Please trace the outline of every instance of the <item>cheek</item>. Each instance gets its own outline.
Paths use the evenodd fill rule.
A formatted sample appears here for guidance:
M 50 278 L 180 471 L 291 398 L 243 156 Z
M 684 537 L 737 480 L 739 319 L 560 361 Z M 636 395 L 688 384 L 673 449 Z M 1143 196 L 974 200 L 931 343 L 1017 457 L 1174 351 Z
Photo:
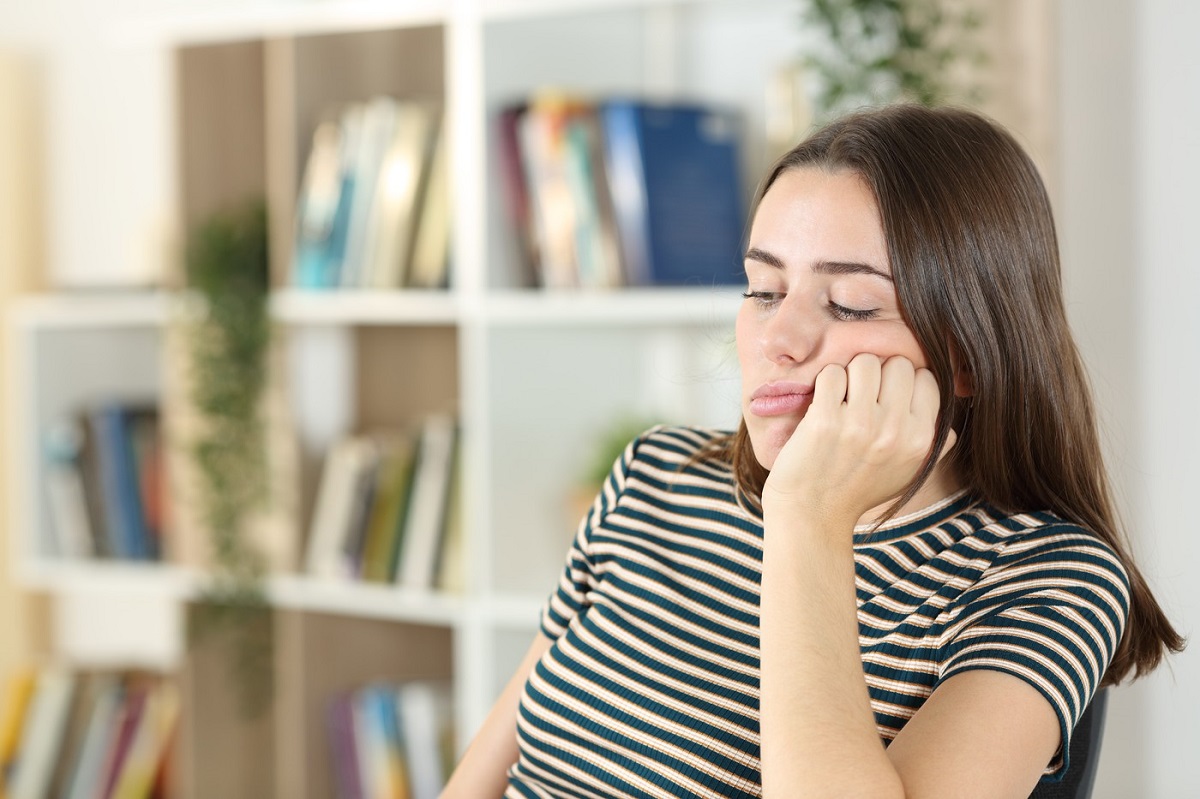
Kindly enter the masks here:
M 751 316 L 753 312 L 748 302 L 743 304 L 737 316 L 735 324 L 735 344 L 740 367 L 744 374 L 756 359 L 755 355 L 758 351 L 757 340 L 757 331 Z
M 855 355 L 862 352 L 872 353 L 885 360 L 893 356 L 902 356 L 910 360 L 918 368 L 928 365 L 927 359 L 911 331 L 903 322 L 880 322 L 871 324 L 869 329 L 865 327 L 849 333 L 839 339 L 837 344 L 838 354 L 830 353 L 832 360 L 836 359 L 844 365 Z

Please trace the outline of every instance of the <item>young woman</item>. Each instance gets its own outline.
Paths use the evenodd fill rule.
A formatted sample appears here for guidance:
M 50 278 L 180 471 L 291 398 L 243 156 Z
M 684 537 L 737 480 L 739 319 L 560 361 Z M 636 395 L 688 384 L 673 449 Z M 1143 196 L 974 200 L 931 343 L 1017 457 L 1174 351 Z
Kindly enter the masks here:
M 741 425 L 733 435 L 693 429 L 655 429 L 629 445 L 580 528 L 562 578 L 543 615 L 541 632 L 450 781 L 445 797 L 977 797 L 1027 797 L 1039 779 L 1061 777 L 1073 728 L 1098 688 L 1149 671 L 1183 642 L 1158 607 L 1119 532 L 1104 473 L 1087 382 L 1064 315 L 1056 239 L 1046 193 L 1033 165 L 1009 135 L 972 112 L 898 106 L 851 116 L 828 126 L 782 157 L 759 191 L 745 254 L 748 287 L 736 330 L 743 389 Z

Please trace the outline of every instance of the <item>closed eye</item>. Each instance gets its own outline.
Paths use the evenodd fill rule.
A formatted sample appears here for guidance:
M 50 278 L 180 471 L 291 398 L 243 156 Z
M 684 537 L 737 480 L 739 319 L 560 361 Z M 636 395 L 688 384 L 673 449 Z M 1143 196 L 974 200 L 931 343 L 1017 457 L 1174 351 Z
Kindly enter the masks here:
M 830 301 L 828 307 L 830 314 L 835 318 L 844 321 L 864 321 L 872 319 L 876 317 L 879 309 L 854 309 L 846 307 Z
M 754 301 L 756 305 L 766 308 L 779 303 L 785 295 L 783 292 L 755 291 L 746 291 L 741 295 L 745 298 Z

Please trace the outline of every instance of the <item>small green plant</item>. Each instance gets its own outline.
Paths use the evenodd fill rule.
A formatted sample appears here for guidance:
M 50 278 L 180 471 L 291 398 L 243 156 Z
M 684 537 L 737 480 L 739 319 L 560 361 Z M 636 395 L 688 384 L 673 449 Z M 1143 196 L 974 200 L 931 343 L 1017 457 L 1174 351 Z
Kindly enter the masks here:
M 230 635 L 231 664 L 247 715 L 257 716 L 271 701 L 271 636 L 261 634 L 270 613 L 263 585 L 264 559 L 248 539 L 247 524 L 250 515 L 268 502 L 266 445 L 261 401 L 266 383 L 267 351 L 271 336 L 267 305 L 268 288 L 267 219 L 263 202 L 254 202 L 238 210 L 215 215 L 195 230 L 188 242 L 186 262 L 187 287 L 197 306 L 188 328 L 189 400 L 199 419 L 199 435 L 188 443 L 190 458 L 198 474 L 198 511 L 212 548 L 212 575 L 197 605 L 194 634 L 204 635 L 221 628 Z
M 616 461 L 622 454 L 629 443 L 636 437 L 658 423 L 645 417 L 626 415 L 614 419 L 598 433 L 591 446 L 591 454 L 581 478 L 584 487 L 594 493 L 602 487 Z
M 818 123 L 859 107 L 907 101 L 931 106 L 953 101 L 978 102 L 982 92 L 977 85 L 964 85 L 958 76 L 987 61 L 976 35 L 985 21 L 977 8 L 957 2 L 953 11 L 944 0 L 804 0 L 804 22 L 821 41 L 806 54 L 804 64 L 817 83 L 815 102 Z

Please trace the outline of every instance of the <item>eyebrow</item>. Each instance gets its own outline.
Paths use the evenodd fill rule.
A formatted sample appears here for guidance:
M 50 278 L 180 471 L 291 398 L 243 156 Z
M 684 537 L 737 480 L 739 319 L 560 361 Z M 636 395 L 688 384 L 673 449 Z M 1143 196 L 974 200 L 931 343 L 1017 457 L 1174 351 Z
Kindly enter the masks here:
M 892 282 L 893 278 L 887 273 L 869 264 L 858 262 L 835 261 L 821 260 L 812 265 L 813 272 L 835 275 L 852 275 L 857 274 L 872 275 Z M 750 247 L 743 257 L 747 260 L 753 260 L 780 270 L 786 269 L 782 259 L 773 254 L 755 247 Z

